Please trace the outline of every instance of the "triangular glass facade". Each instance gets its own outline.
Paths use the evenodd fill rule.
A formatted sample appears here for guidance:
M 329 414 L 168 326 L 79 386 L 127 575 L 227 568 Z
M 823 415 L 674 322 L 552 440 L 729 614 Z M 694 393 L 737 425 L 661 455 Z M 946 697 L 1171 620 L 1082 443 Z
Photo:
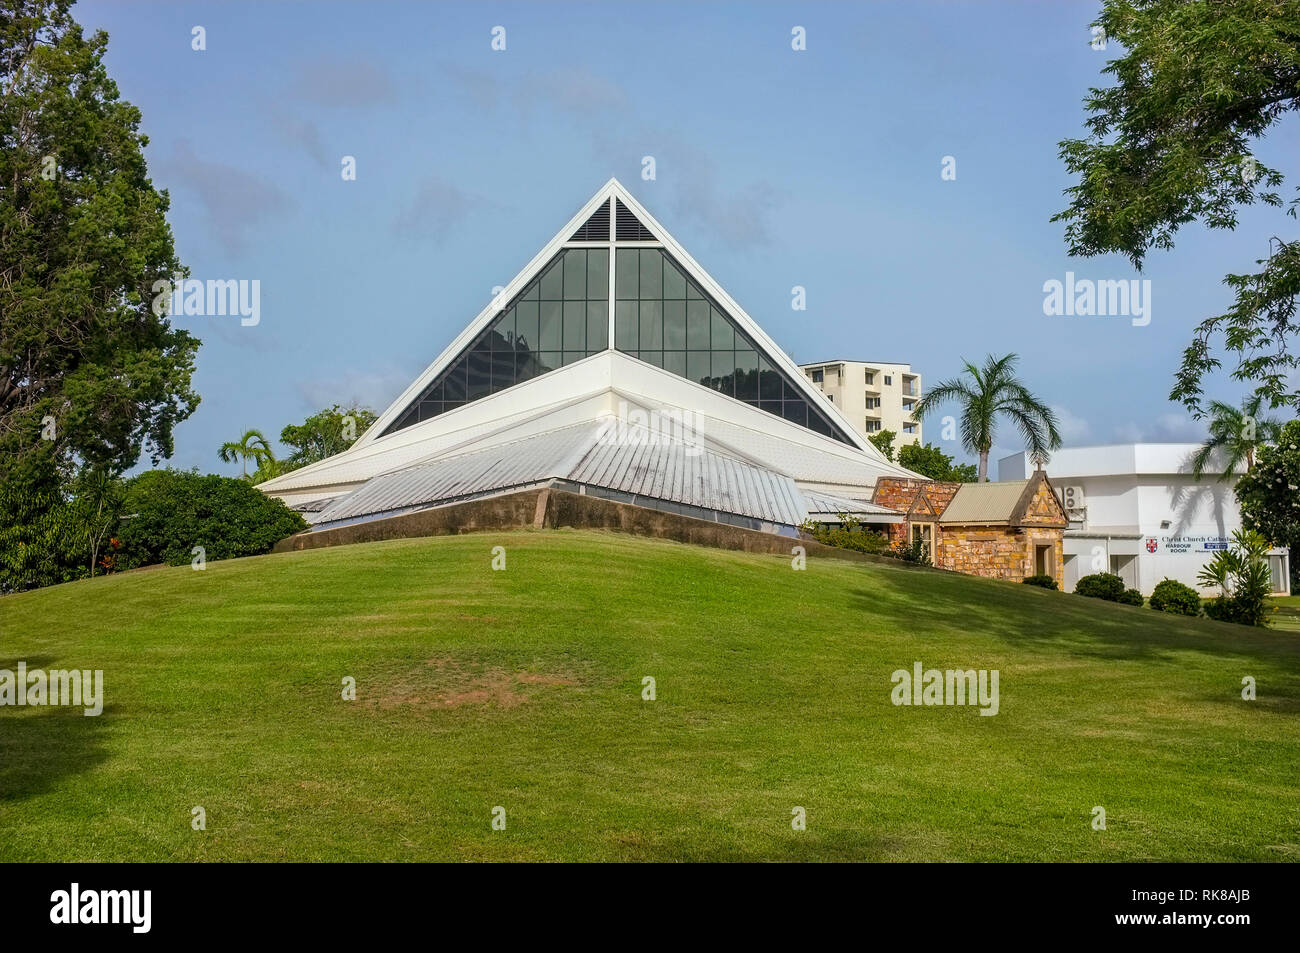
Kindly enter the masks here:
M 391 433 L 607 349 L 608 345 L 608 249 L 566 249 L 556 256 L 451 365 L 383 432 Z
M 615 287 L 615 348 L 642 360 L 845 443 L 853 443 L 756 344 L 742 331 L 724 310 L 697 286 L 667 252 L 657 248 L 620 248 L 616 250 Z

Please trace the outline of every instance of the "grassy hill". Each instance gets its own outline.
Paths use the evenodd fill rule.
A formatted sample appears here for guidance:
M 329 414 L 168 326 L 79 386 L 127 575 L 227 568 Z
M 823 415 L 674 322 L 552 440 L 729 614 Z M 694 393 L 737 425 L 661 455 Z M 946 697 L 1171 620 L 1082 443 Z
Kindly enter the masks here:
M 521 532 L 390 542 L 131 573 L 0 599 L 0 667 L 103 668 L 107 706 L 98 719 L 67 708 L 0 708 L 0 860 L 611 859 L 1295 860 L 1300 857 L 1300 635 L 1259 632 L 1024 587 L 896 566 L 813 559 L 801 573 L 786 560 L 592 532 Z M 890 674 L 919 660 L 927 667 L 1000 670 L 1000 714 L 982 718 L 975 707 L 894 707 Z M 490 570 L 492 546 L 506 546 L 507 570 Z M 1258 701 L 1240 699 L 1244 675 L 1258 680 Z M 341 680 L 356 677 L 358 700 L 341 700 Z M 657 679 L 657 701 L 642 701 L 642 677 Z M 192 807 L 206 808 L 207 831 L 191 830 Z M 1091 829 L 1093 806 L 1106 808 L 1107 830 Z M 791 830 L 793 807 L 806 808 L 807 830 Z M 493 807 L 506 808 L 506 830 L 491 829 Z

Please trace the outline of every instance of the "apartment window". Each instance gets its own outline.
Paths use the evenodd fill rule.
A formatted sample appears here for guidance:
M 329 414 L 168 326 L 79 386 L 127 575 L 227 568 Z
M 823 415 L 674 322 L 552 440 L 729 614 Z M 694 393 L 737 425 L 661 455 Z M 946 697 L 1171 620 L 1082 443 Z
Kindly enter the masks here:
M 819 384 L 823 382 L 823 370 L 819 368 L 812 371 L 811 374 L 812 381 Z
M 911 400 L 904 399 L 902 403 L 902 407 L 904 411 L 908 412 L 912 412 L 915 406 L 915 402 Z
M 908 434 L 916 434 L 916 424 L 912 423 L 905 423 L 903 426 L 903 433 Z
M 884 386 L 892 386 L 892 375 L 884 375 Z
M 866 409 L 878 409 L 881 405 L 881 398 L 877 396 L 866 396 Z
M 866 385 L 870 386 L 874 386 L 874 373 L 868 370 L 865 374 L 865 381 Z
M 878 420 L 865 419 L 865 431 L 868 433 L 878 432 L 882 426 L 881 422 Z
M 843 366 L 841 365 L 836 367 L 837 373 L 837 379 L 842 380 L 843 376 Z

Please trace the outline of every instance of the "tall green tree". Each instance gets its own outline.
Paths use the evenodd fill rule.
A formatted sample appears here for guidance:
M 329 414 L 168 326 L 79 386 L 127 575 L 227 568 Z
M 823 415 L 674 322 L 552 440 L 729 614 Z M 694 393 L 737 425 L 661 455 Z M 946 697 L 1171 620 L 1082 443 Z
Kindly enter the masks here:
M 1054 412 L 1027 389 L 1014 373 L 1019 358 L 1013 353 L 1000 357 L 988 356 L 982 367 L 963 360 L 964 372 L 960 377 L 945 380 L 930 388 L 916 405 L 914 416 L 919 419 L 929 416 L 940 406 L 952 402 L 960 404 L 959 433 L 966 451 L 978 455 L 978 482 L 987 482 L 989 453 L 995 441 L 997 420 L 1001 417 L 1009 418 L 1016 427 L 1030 452 L 1043 455 L 1059 446 L 1061 441 Z
M 146 449 L 156 459 L 172 454 L 174 426 L 192 413 L 199 399 L 190 386 L 198 341 L 151 310 L 154 282 L 183 272 L 165 216 L 170 202 L 147 177 L 140 111 L 122 100 L 103 63 L 108 37 L 101 31 L 88 38 L 69 14 L 70 0 L 0 0 L 0 478 L 25 470 L 46 478 L 79 464 L 116 473 L 132 465 Z
M 1255 466 L 1236 483 L 1234 492 L 1241 511 L 1243 525 L 1248 529 L 1257 531 L 1275 545 L 1291 547 L 1291 574 L 1295 586 L 1300 587 L 1300 516 L 1300 420 L 1292 420 L 1284 426 L 1274 442 L 1261 448 Z
M 1211 401 L 1208 406 L 1209 424 L 1209 436 L 1192 459 L 1193 474 L 1197 479 L 1201 478 L 1213 459 L 1217 457 L 1223 464 L 1222 483 L 1233 479 L 1239 469 L 1249 470 L 1253 468 L 1257 451 L 1262 445 L 1275 441 L 1280 433 L 1282 424 L 1278 419 L 1264 415 L 1263 396 L 1257 393 L 1245 399 L 1240 408 L 1218 401 Z
M 885 457 L 890 462 L 895 462 L 895 457 L 894 442 L 897 436 L 896 432 L 889 430 L 880 430 L 868 437 L 868 439 Z
M 280 435 L 280 441 L 294 450 L 282 464 L 285 471 L 305 466 L 346 450 L 364 434 L 378 417 L 371 409 L 354 405 L 346 408 L 336 404 L 306 419 L 303 424 L 285 426 Z
M 956 464 L 951 456 L 945 453 L 940 448 L 927 443 L 923 448 L 918 442 L 901 447 L 898 456 L 898 463 L 905 468 L 934 480 L 948 482 L 976 482 L 978 476 L 976 468 L 973 464 Z
M 1070 254 L 1088 256 L 1119 252 L 1140 269 L 1150 249 L 1172 249 L 1178 228 L 1193 221 L 1215 229 L 1235 229 L 1239 208 L 1260 202 L 1281 208 L 1281 173 L 1258 162 L 1251 147 L 1284 117 L 1300 107 L 1300 2 L 1296 0 L 1106 0 L 1095 24 L 1123 52 L 1103 68 L 1115 84 L 1091 90 L 1086 100 L 1088 137 L 1061 141 L 1059 154 L 1078 182 L 1067 190 L 1071 205 L 1052 219 L 1065 222 Z M 1201 417 L 1206 377 L 1231 360 L 1232 378 L 1249 383 L 1268 405 L 1299 407 L 1300 328 L 1295 301 L 1300 289 L 1300 241 L 1272 234 L 1260 236 L 1259 271 L 1225 277 L 1235 296 L 1229 311 L 1203 319 L 1185 351 L 1170 396 Z M 1286 210 L 1295 218 L 1298 198 Z
M 239 441 L 223 443 L 219 449 L 218 454 L 221 461 L 229 463 L 238 460 L 243 463 L 243 478 L 248 479 L 248 460 L 253 459 L 258 471 L 263 471 L 268 464 L 273 466 L 275 462 L 274 454 L 265 436 L 255 428 L 245 432 Z

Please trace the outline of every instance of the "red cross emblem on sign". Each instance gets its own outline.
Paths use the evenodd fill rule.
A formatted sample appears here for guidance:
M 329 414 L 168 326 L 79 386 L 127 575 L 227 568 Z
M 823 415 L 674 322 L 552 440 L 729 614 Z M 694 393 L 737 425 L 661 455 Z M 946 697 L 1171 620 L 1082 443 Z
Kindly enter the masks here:
M 1146 542 L 1145 547 L 1148 552 L 1153 554 L 1156 553 L 1158 546 L 1156 538 L 1148 538 Z

